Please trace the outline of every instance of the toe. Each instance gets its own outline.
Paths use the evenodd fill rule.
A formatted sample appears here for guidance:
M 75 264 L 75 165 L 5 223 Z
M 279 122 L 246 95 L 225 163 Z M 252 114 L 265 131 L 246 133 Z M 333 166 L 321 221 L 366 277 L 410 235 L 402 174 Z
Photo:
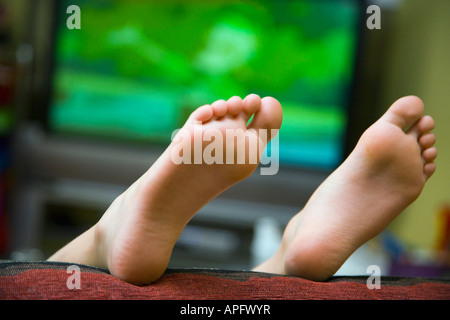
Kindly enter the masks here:
M 422 153 L 422 157 L 425 162 L 425 163 L 429 163 L 434 161 L 437 157 L 437 148 L 433 147 L 425 149 Z
M 432 147 L 436 142 L 436 137 L 434 133 L 426 133 L 419 138 L 419 144 L 422 150 Z
M 429 179 L 432 176 L 436 169 L 436 163 L 434 162 L 429 162 L 431 163 L 426 163 L 424 166 L 424 173 L 425 179 Z
M 218 118 L 223 116 L 226 114 L 227 110 L 227 103 L 225 100 L 221 99 L 214 102 L 211 106 L 213 111 L 213 115 Z
M 417 126 L 420 134 L 422 135 L 429 132 L 434 129 L 435 125 L 435 121 L 434 120 L 431 116 L 425 115 L 417 122 Z
M 403 129 L 407 129 L 417 122 L 422 116 L 424 111 L 424 107 L 423 103 L 421 99 L 415 96 L 407 96 L 399 99 L 393 103 L 393 104 L 384 115 L 381 119 L 386 120 Z
M 423 116 L 412 126 L 408 129 L 407 133 L 413 136 L 417 139 L 423 135 L 424 134 L 434 129 L 434 127 L 435 123 L 433 118 L 429 116 Z
M 190 118 L 195 121 L 205 122 L 210 120 L 211 119 L 213 115 L 213 111 L 210 105 L 205 105 L 198 108 L 191 114 Z
M 249 116 L 255 113 L 260 107 L 261 103 L 261 99 L 258 95 L 254 94 L 249 94 L 251 95 L 246 96 L 243 101 L 243 111 Z
M 282 119 L 282 109 L 280 103 L 275 99 L 271 97 L 264 97 L 261 101 L 260 108 L 256 112 L 252 120 L 249 124 L 248 127 L 256 130 L 261 129 L 278 129 L 281 127 Z
M 234 96 L 227 100 L 227 113 L 231 115 L 236 115 L 242 112 L 243 104 L 242 100 L 241 98 L 237 96 Z

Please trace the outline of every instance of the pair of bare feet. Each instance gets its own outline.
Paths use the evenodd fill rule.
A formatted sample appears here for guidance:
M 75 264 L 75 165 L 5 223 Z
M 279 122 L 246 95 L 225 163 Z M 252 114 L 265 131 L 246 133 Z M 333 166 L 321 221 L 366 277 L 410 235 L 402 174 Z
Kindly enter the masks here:
M 253 270 L 257 271 L 293 275 L 321 282 L 332 276 L 357 248 L 380 232 L 400 213 L 419 196 L 426 182 L 434 172 L 437 153 L 434 134 L 430 132 L 434 127 L 434 119 L 423 115 L 424 107 L 420 98 L 409 96 L 397 100 L 381 118 L 365 131 L 354 150 L 338 169 L 328 177 L 312 196 L 305 207 L 293 217 L 285 229 L 281 246 L 275 255 Z M 253 142 L 266 143 L 259 134 L 261 129 L 270 131 L 281 127 L 282 109 L 277 100 L 270 97 L 261 98 L 253 94 L 243 99 L 234 96 L 227 101 L 221 100 L 199 108 L 193 112 L 182 129 L 191 134 L 197 129 L 212 129 L 224 135 L 229 128 L 245 130 L 246 164 L 190 164 L 184 163 L 176 164 L 172 161 L 173 151 L 193 146 L 193 142 L 188 139 L 175 138 L 166 150 L 148 171 L 114 201 L 97 224 L 54 254 L 49 260 L 79 263 L 106 268 L 116 277 L 134 284 L 146 284 L 157 280 L 166 270 L 174 245 L 186 225 L 199 209 L 223 191 L 250 175 L 259 164 L 248 161 L 251 152 L 256 152 L 258 160 L 263 150 L 259 149 L 255 151 L 250 148 Z M 202 150 L 209 146 L 206 139 L 201 146 Z

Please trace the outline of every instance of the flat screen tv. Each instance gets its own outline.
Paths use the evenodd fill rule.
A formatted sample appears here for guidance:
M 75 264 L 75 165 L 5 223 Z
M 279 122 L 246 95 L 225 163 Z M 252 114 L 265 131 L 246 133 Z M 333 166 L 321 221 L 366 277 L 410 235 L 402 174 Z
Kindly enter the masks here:
M 58 1 L 57 17 L 52 54 L 51 92 L 46 114 L 46 124 L 51 133 L 95 139 L 105 139 L 119 143 L 143 143 L 147 145 L 164 146 L 170 143 L 172 132 L 181 127 L 191 112 L 199 106 L 236 95 L 243 97 L 250 93 L 278 98 L 283 107 L 283 124 L 279 134 L 279 160 L 281 165 L 299 168 L 333 169 L 343 160 L 346 135 L 349 124 L 349 108 L 357 58 L 361 13 L 361 1 L 339 0 L 252 1 L 248 0 L 212 1 L 176 0 L 166 1 L 132 0 Z M 71 15 L 65 11 L 71 4 L 80 7 L 80 29 L 67 28 L 67 20 Z

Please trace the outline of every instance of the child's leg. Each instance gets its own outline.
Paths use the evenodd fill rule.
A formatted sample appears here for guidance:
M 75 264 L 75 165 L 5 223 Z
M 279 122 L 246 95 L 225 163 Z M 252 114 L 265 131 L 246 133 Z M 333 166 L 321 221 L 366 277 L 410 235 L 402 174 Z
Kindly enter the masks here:
M 126 281 L 137 284 L 149 283 L 159 278 L 166 269 L 174 245 L 185 226 L 198 210 L 212 199 L 232 185 L 247 177 L 257 168 L 259 160 L 267 141 L 258 135 L 260 129 L 264 130 L 279 129 L 281 125 L 282 115 L 281 107 L 277 100 L 269 97 L 261 99 L 256 95 L 249 95 L 243 100 L 235 96 L 226 101 L 220 100 L 210 105 L 202 106 L 192 113 L 186 123 L 167 149 L 150 169 L 123 194 L 116 199 L 97 224 L 53 255 L 50 260 L 66 261 L 92 265 L 107 268 L 114 275 Z M 195 160 L 195 138 L 200 129 L 203 134 L 221 135 L 225 146 L 227 131 L 235 129 L 246 133 L 245 138 L 238 138 L 234 146 L 239 147 L 241 142 L 246 144 L 246 164 L 227 164 L 226 152 L 229 148 L 223 150 L 223 164 L 176 164 L 180 155 L 187 156 L 180 150 L 191 150 L 191 160 Z M 201 153 L 211 142 L 207 141 L 200 145 Z M 260 149 L 256 150 L 248 146 L 256 146 L 261 139 Z M 255 154 L 256 161 L 247 161 Z M 246 124 L 253 114 L 252 122 Z
M 399 214 L 419 196 L 426 181 L 434 172 L 436 167 L 434 161 L 437 155 L 434 134 L 428 132 L 434 128 L 434 120 L 428 116 L 423 116 L 423 102 L 416 97 L 410 96 L 397 100 L 386 113 L 364 133 L 352 153 L 345 161 L 315 192 L 302 211 L 293 217 L 286 228 L 280 249 L 272 258 L 254 269 L 258 271 L 295 275 L 318 281 L 325 280 L 334 274 L 353 252 L 364 243 L 379 233 Z

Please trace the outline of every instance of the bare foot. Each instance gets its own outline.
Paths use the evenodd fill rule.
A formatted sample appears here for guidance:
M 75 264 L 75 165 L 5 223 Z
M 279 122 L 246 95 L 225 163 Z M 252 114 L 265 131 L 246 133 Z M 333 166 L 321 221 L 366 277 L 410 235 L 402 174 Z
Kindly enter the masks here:
M 183 229 L 196 212 L 208 202 L 226 189 L 250 175 L 257 167 L 262 153 L 268 141 L 261 138 L 259 129 L 263 130 L 280 129 L 282 117 L 281 107 L 277 100 L 270 97 L 261 99 L 256 95 L 252 94 L 243 99 L 234 96 L 227 101 L 219 100 L 210 105 L 203 106 L 194 111 L 167 149 L 148 171 L 125 192 L 117 198 L 96 225 L 49 259 L 84 263 L 106 268 L 116 277 L 134 284 L 145 284 L 157 280 L 166 269 L 174 246 Z M 213 137 L 222 139 L 224 143 L 223 152 L 220 161 L 213 163 L 196 158 L 195 151 L 200 147 L 200 154 L 214 142 L 202 138 L 200 146 L 195 145 L 196 134 L 206 135 L 212 132 Z M 225 136 L 231 130 L 245 131 L 245 137 L 236 138 L 235 149 L 245 144 L 245 160 L 243 164 L 234 163 L 228 164 L 227 158 L 232 152 L 232 160 L 239 151 L 225 148 L 227 142 Z M 255 145 L 255 139 L 263 147 L 256 150 L 249 147 Z M 78 253 L 85 243 L 85 252 Z M 248 161 L 256 153 L 255 161 Z M 186 161 L 179 163 L 181 155 Z M 187 151 L 191 152 L 189 157 L 185 157 Z M 252 122 L 247 123 L 253 114 Z M 214 155 L 217 161 L 217 154 L 218 148 Z
M 285 230 L 281 247 L 273 257 L 254 270 L 293 275 L 316 281 L 322 281 L 332 276 L 357 248 L 378 234 L 399 214 L 418 197 L 429 177 L 434 173 L 436 166 L 434 161 L 438 153 L 434 146 L 435 136 L 430 132 L 434 127 L 434 120 L 428 116 L 423 116 L 424 107 L 420 98 L 409 96 L 397 100 L 381 118 L 365 131 L 354 150 L 339 168 L 324 181 L 315 192 L 302 211 L 292 218 Z

